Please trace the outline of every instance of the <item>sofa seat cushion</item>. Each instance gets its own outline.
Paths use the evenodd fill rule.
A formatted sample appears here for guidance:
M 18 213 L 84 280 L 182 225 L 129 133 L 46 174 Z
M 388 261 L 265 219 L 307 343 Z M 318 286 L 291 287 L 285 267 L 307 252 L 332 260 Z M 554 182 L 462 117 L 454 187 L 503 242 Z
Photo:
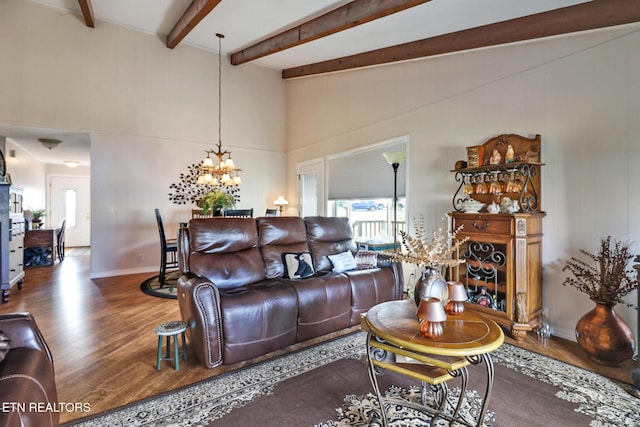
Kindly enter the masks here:
M 344 273 L 350 282 L 352 299 L 350 321 L 350 326 L 360 324 L 360 318 L 361 314 L 366 312 L 372 307 L 382 302 L 388 301 L 396 299 L 396 288 L 394 275 L 392 269 L 388 268 L 383 269 L 379 268 L 349 271 Z
M 46 405 L 57 403 L 54 375 L 49 359 L 45 353 L 34 349 L 21 347 L 12 349 L 6 356 L 4 362 L 0 364 L 0 401 L 25 404 L 24 410 L 16 406 L 9 411 L 0 411 L 0 426 L 35 426 L 42 427 L 58 425 L 59 412 L 46 410 Z
M 345 275 L 338 273 L 329 273 L 300 280 L 291 280 L 287 282 L 296 290 L 298 298 L 298 309 L 299 313 L 297 341 L 300 342 L 348 327 L 351 309 L 351 290 L 349 281 Z
M 294 344 L 296 337 L 296 325 L 298 314 L 297 296 L 293 288 L 286 284 L 271 280 L 267 280 L 244 287 L 220 291 L 220 303 L 224 338 L 223 363 L 228 365 L 242 360 L 246 360 Z

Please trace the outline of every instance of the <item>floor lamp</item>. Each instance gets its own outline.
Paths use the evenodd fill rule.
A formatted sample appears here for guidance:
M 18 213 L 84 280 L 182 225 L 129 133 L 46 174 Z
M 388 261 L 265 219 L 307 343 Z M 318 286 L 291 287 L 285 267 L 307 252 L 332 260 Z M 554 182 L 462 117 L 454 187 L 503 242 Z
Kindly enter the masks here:
M 383 153 L 383 155 L 389 164 L 392 166 L 394 174 L 394 181 L 393 204 L 393 227 L 394 247 L 394 251 L 397 251 L 397 201 L 398 203 L 397 194 L 397 174 L 399 166 L 406 157 L 406 151 L 398 151 L 396 152 L 387 152 Z

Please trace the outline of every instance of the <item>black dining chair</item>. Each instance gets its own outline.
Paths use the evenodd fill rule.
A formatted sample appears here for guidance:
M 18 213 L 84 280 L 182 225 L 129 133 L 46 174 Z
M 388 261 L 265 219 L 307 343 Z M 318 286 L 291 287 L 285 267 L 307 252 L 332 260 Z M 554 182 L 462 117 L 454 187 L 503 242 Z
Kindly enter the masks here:
M 56 246 L 57 256 L 60 262 L 64 259 L 65 253 L 65 236 L 66 218 L 62 223 L 60 228 L 57 232 L 56 237 Z
M 276 208 L 272 208 L 274 209 L 267 208 L 266 211 L 265 216 L 268 217 L 274 217 L 278 216 L 278 209 Z
M 249 208 L 251 209 L 245 209 L 225 210 L 224 212 L 224 216 L 227 217 L 253 217 L 253 208 Z
M 160 287 L 164 287 L 167 269 L 174 269 L 178 268 L 177 247 L 177 243 L 176 239 L 166 239 L 162 220 L 159 209 L 155 209 L 155 213 L 161 245 L 161 262 L 159 276 Z

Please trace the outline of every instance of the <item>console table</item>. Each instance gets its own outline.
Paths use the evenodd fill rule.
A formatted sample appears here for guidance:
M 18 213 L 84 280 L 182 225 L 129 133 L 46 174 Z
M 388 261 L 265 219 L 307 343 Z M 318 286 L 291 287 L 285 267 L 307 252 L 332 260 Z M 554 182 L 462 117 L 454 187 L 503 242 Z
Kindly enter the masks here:
M 55 264 L 56 255 L 57 235 L 61 227 L 53 227 L 51 228 L 45 228 L 30 230 L 26 230 L 24 241 L 24 267 L 45 266 L 51 266 Z
M 413 300 L 403 300 L 386 302 L 375 306 L 362 316 L 361 326 L 367 333 L 367 349 L 370 380 L 380 403 L 383 426 L 388 425 L 384 402 L 401 405 L 432 414 L 435 422 L 437 417 L 469 426 L 478 426 L 482 424 L 490 397 L 494 378 L 494 367 L 489 353 L 502 345 L 504 341 L 504 333 L 497 323 L 473 311 L 465 310 L 461 316 L 449 316 L 445 322 L 443 335 L 435 339 L 427 339 L 420 333 L 418 320 L 416 316 L 417 308 Z M 422 405 L 391 397 L 382 397 L 376 378 L 385 368 L 421 381 Z M 487 384 L 482 401 L 481 409 L 473 424 L 460 416 L 460 409 L 465 396 L 468 379 L 467 365 L 482 363 L 486 366 Z M 448 391 L 446 382 L 457 377 L 461 378 L 461 393 L 455 408 L 450 412 L 446 407 Z M 431 385 L 435 395 L 435 407 L 426 405 L 426 392 L 427 384 Z

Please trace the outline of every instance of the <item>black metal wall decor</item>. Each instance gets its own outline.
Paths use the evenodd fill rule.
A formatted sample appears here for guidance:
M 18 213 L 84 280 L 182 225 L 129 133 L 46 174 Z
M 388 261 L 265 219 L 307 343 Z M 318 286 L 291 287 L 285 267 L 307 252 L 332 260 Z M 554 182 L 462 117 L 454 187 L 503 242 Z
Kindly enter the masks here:
M 179 182 L 170 184 L 169 188 L 171 191 L 169 194 L 169 200 L 174 203 L 183 205 L 189 203 L 197 204 L 200 199 L 205 195 L 210 192 L 217 190 L 233 195 L 236 205 L 240 200 L 240 187 L 236 185 L 226 185 L 222 184 L 216 185 L 203 185 L 197 183 L 200 172 L 200 164 L 193 164 L 187 168 L 187 173 L 181 173 L 179 177 Z

